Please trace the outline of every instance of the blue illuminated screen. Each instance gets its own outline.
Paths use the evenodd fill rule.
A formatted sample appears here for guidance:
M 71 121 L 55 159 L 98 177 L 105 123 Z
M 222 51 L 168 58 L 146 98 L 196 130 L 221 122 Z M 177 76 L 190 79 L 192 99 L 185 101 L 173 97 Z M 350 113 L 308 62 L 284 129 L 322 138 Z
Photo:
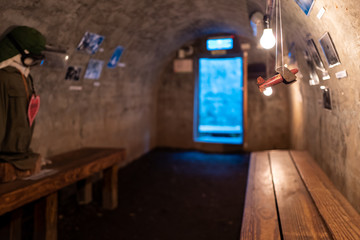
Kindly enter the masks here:
M 243 59 L 240 57 L 232 58 L 199 58 L 199 65 L 198 94 L 198 119 L 197 121 L 195 141 L 240 144 L 243 142 L 243 70 Z
M 231 38 L 221 38 L 219 39 L 208 39 L 206 43 L 207 45 L 207 50 L 211 51 L 216 50 L 226 50 L 233 49 L 233 39 Z

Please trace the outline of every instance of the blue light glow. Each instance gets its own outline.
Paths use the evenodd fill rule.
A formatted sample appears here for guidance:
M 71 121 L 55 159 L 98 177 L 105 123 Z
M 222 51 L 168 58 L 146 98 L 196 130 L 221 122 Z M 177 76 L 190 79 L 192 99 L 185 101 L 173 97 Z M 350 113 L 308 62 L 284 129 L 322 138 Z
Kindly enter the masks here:
M 225 143 L 241 144 L 243 140 L 243 60 L 240 56 L 233 58 L 201 58 L 199 61 L 199 75 L 198 112 L 197 141 Z
M 206 42 L 207 46 L 207 50 L 211 51 L 216 50 L 228 50 L 233 48 L 233 39 L 231 38 L 222 38 L 220 39 L 208 39 Z

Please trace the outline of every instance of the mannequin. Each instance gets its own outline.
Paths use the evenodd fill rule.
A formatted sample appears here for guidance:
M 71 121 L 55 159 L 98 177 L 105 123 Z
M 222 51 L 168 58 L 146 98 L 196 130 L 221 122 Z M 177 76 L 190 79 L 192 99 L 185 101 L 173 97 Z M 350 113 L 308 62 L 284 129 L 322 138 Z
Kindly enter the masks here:
M 45 39 L 43 35 L 33 28 L 22 26 L 14 28 L 0 40 L 0 182 L 7 182 L 39 172 L 41 163 L 39 154 L 33 153 L 30 149 L 31 140 L 35 124 L 31 122 L 28 112 L 29 105 L 32 105 L 32 96 L 36 95 L 32 80 L 30 73 L 30 67 L 38 64 L 44 57 L 41 53 L 45 48 Z

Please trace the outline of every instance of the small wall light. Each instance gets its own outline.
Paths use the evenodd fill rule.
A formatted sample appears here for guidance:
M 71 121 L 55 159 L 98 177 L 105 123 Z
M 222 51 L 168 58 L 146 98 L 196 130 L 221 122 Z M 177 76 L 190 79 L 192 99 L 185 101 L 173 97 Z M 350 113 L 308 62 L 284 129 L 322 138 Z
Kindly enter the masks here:
M 267 88 L 263 91 L 263 94 L 266 96 L 271 96 L 273 92 L 272 88 L 270 87 L 269 87 Z

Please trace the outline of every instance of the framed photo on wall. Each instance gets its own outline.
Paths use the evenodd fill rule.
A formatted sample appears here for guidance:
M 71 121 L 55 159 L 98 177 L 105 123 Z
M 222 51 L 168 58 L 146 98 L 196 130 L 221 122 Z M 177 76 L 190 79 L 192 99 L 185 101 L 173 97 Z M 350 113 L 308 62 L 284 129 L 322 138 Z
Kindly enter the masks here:
M 304 58 L 308 66 L 309 76 L 309 83 L 311 86 L 318 85 L 320 83 L 319 78 L 316 71 L 316 67 L 312 58 L 311 57 L 310 53 L 307 51 L 309 50 L 305 50 L 304 53 Z
M 308 41 L 307 39 L 307 44 L 309 52 L 309 53 L 311 57 L 314 62 L 315 65 L 319 70 L 324 71 L 325 69 L 324 65 L 317 48 L 313 39 L 309 39 Z
M 298 5 L 303 11 L 306 15 L 309 15 L 314 4 L 314 1 L 316 0 L 295 0 L 295 1 Z
M 65 80 L 79 81 L 80 77 L 80 75 L 82 68 L 78 66 L 69 66 L 66 73 L 65 78 Z
M 319 41 L 322 48 L 323 52 L 326 57 L 327 63 L 328 61 L 329 68 L 333 67 L 340 64 L 340 60 L 338 56 L 337 52 L 334 45 L 329 33 L 327 31 L 320 39 Z
M 330 94 L 330 90 L 329 88 L 325 88 L 324 90 L 323 88 L 323 105 L 325 109 L 329 109 L 330 110 L 332 109 L 331 98 Z
M 95 79 L 95 80 L 99 79 L 101 74 L 104 63 L 104 61 L 100 60 L 90 59 L 84 76 L 85 79 Z

